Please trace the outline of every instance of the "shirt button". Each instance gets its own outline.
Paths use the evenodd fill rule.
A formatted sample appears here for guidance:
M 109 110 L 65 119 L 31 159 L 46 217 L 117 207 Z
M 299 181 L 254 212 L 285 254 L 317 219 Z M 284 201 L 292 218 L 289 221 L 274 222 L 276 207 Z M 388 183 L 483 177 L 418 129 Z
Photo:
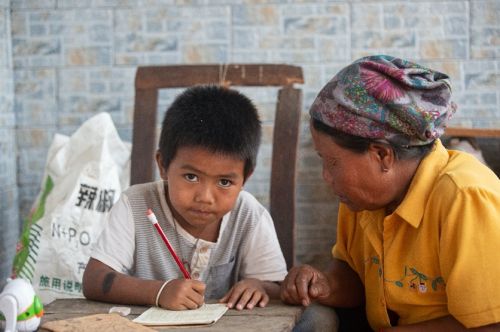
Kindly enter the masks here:
M 198 279 L 199 278 L 199 274 L 200 273 L 196 272 L 192 274 L 194 275 L 192 276 L 194 279 Z
M 208 251 L 208 247 L 202 247 L 200 250 L 201 253 L 206 253 Z

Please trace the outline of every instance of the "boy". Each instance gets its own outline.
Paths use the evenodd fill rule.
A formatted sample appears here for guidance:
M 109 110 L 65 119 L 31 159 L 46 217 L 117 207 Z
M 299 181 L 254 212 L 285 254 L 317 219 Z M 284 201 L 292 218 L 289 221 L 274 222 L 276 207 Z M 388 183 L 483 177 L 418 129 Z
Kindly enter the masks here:
M 256 108 L 249 99 L 237 91 L 215 86 L 198 86 L 186 90 L 173 101 L 164 118 L 156 159 L 162 181 L 137 185 L 128 188 L 112 209 L 106 225 L 94 248 L 83 277 L 83 293 L 89 299 L 117 303 L 152 305 L 173 310 L 194 309 L 203 304 L 205 298 L 218 299 L 230 308 L 243 309 L 266 305 L 270 298 L 279 298 L 279 285 L 275 282 L 283 280 L 287 272 L 285 263 L 270 215 L 249 193 L 241 190 L 254 169 L 261 135 L 261 126 Z M 179 268 L 146 215 L 149 208 L 154 212 L 169 241 L 193 278 L 184 279 Z

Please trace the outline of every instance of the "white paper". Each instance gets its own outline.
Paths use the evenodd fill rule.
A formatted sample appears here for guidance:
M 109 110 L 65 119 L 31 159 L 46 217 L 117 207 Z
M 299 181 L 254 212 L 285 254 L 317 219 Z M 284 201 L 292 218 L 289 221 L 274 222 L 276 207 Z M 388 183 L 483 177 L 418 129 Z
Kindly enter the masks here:
M 211 324 L 216 322 L 229 308 L 224 304 L 203 304 L 200 308 L 192 310 L 184 310 L 178 311 L 162 309 L 163 308 L 152 307 L 144 312 L 132 321 L 144 325 L 190 325 Z

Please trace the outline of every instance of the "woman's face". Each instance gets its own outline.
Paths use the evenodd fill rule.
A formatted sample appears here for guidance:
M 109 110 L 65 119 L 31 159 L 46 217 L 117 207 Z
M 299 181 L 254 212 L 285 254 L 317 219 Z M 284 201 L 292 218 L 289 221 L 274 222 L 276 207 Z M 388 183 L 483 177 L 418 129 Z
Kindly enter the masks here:
M 332 189 L 342 203 L 346 204 L 352 211 L 375 210 L 384 207 L 390 200 L 390 194 L 387 189 L 387 183 L 382 178 L 381 165 L 380 160 L 376 150 L 372 149 L 362 153 L 357 153 L 342 147 L 334 142 L 330 136 L 322 132 L 315 130 L 311 125 L 311 130 L 314 146 L 318 154 L 322 158 L 323 168 L 323 178 Z

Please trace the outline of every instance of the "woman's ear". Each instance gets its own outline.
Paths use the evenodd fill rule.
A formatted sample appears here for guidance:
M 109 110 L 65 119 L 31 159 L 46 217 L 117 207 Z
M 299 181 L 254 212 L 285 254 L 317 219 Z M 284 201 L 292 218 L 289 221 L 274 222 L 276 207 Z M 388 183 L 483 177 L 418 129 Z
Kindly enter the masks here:
M 167 174 L 167 170 L 164 166 L 162 157 L 159 150 L 157 150 L 155 156 L 156 161 L 159 171 L 160 176 L 163 180 L 167 181 L 168 179 Z
M 379 163 L 381 171 L 385 173 L 389 171 L 394 165 L 395 159 L 395 155 L 393 149 L 387 144 L 379 143 L 375 142 L 370 144 L 369 150 L 375 160 Z

